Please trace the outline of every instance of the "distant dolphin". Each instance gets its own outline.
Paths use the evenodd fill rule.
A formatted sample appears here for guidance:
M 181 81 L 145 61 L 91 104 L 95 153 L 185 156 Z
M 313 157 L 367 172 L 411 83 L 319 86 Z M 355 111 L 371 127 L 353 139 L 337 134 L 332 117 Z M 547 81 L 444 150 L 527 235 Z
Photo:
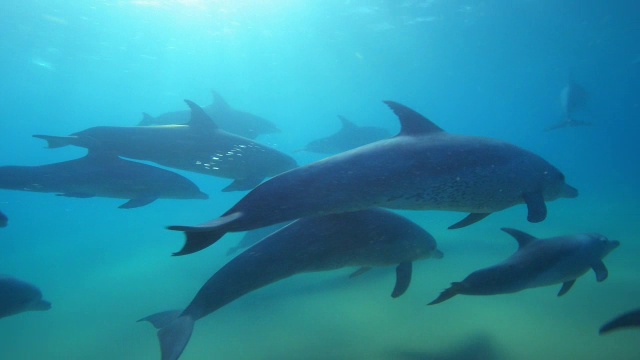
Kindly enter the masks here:
M 4 213 L 0 211 L 0 227 L 6 227 L 8 224 L 8 218 Z
M 251 139 L 255 139 L 258 135 L 280 132 L 280 130 L 270 121 L 258 116 L 242 111 L 231 108 L 221 96 L 216 92 L 212 90 L 213 102 L 202 109 L 213 119 L 220 128 L 231 133 Z M 143 120 L 137 125 L 141 126 L 186 124 L 190 120 L 190 115 L 189 111 L 173 111 L 154 117 L 147 113 L 143 113 Z
M 609 332 L 615 330 L 632 327 L 640 327 L 640 308 L 625 313 L 611 320 L 602 326 L 599 330 L 599 334 L 604 334 Z
M 0 318 L 2 318 L 28 311 L 41 311 L 48 310 L 52 307 L 50 303 L 42 299 L 42 293 L 38 288 L 26 282 L 6 275 L 0 275 Z
M 591 122 L 576 120 L 574 117 L 574 113 L 586 106 L 588 95 L 585 89 L 574 81 L 570 79 L 567 85 L 562 90 L 560 96 L 560 100 L 563 111 L 563 120 L 551 126 L 545 128 L 545 131 L 549 131 L 568 127 L 585 126 L 593 124 Z
M 272 225 L 265 227 L 247 231 L 236 245 L 228 249 L 227 256 L 235 254 L 236 252 L 249 247 L 255 244 L 272 233 L 278 230 L 288 224 L 290 222 L 285 222 Z
M 238 191 L 251 189 L 257 185 L 266 177 L 270 177 L 298 166 L 294 159 L 285 154 L 246 138 L 231 134 L 218 128 L 199 106 L 188 100 L 184 100 L 191 108 L 191 121 L 186 125 L 135 127 L 94 127 L 63 137 L 40 135 L 33 136 L 48 141 L 49 149 L 69 145 L 108 150 L 126 158 L 151 161 L 164 166 L 220 177 L 234 179 L 233 183 L 222 191 Z
M 523 203 L 527 204 L 529 222 L 539 222 L 545 219 L 547 211 L 545 202 L 562 197 L 577 197 L 577 191 L 565 183 L 563 174 L 545 160 L 530 152 L 505 142 L 484 138 L 449 134 L 418 113 L 398 103 L 386 101 L 400 119 L 401 131 L 397 136 L 357 148 L 289 171 L 264 182 L 249 193 L 218 219 L 196 226 L 170 226 L 169 229 L 186 232 L 186 242 L 182 250 L 174 255 L 187 254 L 205 248 L 219 239 L 227 232 L 245 231 L 302 217 L 357 210 L 375 206 L 399 209 L 460 211 L 470 213 L 466 218 L 449 228 L 459 228 L 472 224 L 495 212 Z
M 87 198 L 96 196 L 101 197 L 129 199 L 119 208 L 133 208 L 146 205 L 159 198 L 188 199 L 208 199 L 207 195 L 200 191 L 196 185 L 186 178 L 173 172 L 145 164 L 124 160 L 112 154 L 98 151 L 90 151 L 87 155 L 81 158 L 69 161 L 38 166 L 6 166 L 0 167 L 0 188 L 26 191 L 56 193 L 60 196 Z
M 454 282 L 451 287 L 442 292 L 438 298 L 433 301 L 428 305 L 438 304 L 458 294 L 471 295 L 488 295 L 514 293 L 525 289 L 558 284 L 563 284 L 557 296 L 563 295 L 570 290 L 577 279 L 591 269 L 595 272 L 597 281 L 601 282 L 607 278 L 608 272 L 602 260 L 607 255 L 620 245 L 619 241 L 609 240 L 600 234 L 584 234 L 563 236 L 540 240 L 530 235 L 518 230 L 507 228 L 501 228 L 517 240 L 519 247 L 515 253 L 499 264 L 473 272 L 461 282 Z
M 391 137 L 391 135 L 386 129 L 370 126 L 359 126 L 339 115 L 343 127 L 337 132 L 329 136 L 312 141 L 300 150 L 325 154 L 333 154 L 342 152 L 377 141 Z
M 334 214 L 300 219 L 270 235 L 226 264 L 206 282 L 186 309 L 158 313 L 142 319 L 150 322 L 157 328 L 163 360 L 177 359 L 187 345 L 193 329 L 194 322 L 252 291 L 299 273 L 333 270 L 349 266 L 385 266 L 396 265 L 396 284 L 392 294 L 394 298 L 403 294 L 410 284 L 413 261 L 430 257 L 441 258 L 442 254 L 438 249 L 432 236 L 416 224 L 403 217 L 386 210 L 370 209 L 350 213 Z

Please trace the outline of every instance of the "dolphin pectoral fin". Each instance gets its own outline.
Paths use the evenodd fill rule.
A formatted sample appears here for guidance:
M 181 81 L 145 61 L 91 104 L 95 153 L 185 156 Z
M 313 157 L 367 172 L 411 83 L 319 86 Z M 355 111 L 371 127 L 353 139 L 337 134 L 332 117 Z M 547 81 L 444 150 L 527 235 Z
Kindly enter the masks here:
M 56 194 L 56 196 L 66 197 L 81 198 L 90 198 L 95 197 L 95 194 L 90 193 L 76 192 L 70 192 L 68 193 L 64 193 Z
M 561 296 L 565 294 L 571 289 L 574 284 L 576 280 L 574 280 L 576 279 L 564 282 L 560 290 L 557 295 L 557 296 Z
M 412 262 L 404 262 L 399 264 L 396 268 L 396 282 L 395 286 L 391 295 L 392 298 L 396 298 L 400 296 L 405 293 L 409 286 L 411 281 L 412 271 Z
M 361 267 L 349 275 L 349 278 L 354 278 L 363 274 L 371 270 L 371 267 L 368 267 L 364 266 L 366 267 Z
M 465 227 L 475 223 L 485 218 L 491 214 L 492 213 L 470 213 L 469 215 L 462 220 L 448 227 L 448 229 L 457 229 Z
M 608 276 L 608 270 L 605 265 L 602 261 L 593 264 L 592 267 L 593 271 L 595 272 L 597 281 L 600 282 L 604 281 Z
M 149 204 L 156 200 L 157 200 L 157 198 L 151 197 L 147 197 L 143 198 L 138 198 L 132 199 L 119 206 L 118 208 L 123 209 L 129 209 L 139 207 L 141 207 Z
M 223 192 L 240 191 L 246 191 L 251 190 L 260 184 L 265 178 L 260 177 L 258 178 L 252 178 L 236 179 L 229 185 L 222 190 Z
M 608 322 L 602 326 L 599 330 L 599 334 L 602 335 L 611 331 L 623 328 L 630 327 L 636 327 L 640 326 L 640 309 L 636 309 L 623 314 Z
M 182 311 L 173 311 L 169 311 L 152 315 L 139 321 L 145 320 L 150 322 L 157 328 L 159 328 L 157 335 L 160 342 L 162 360 L 177 360 L 184 350 L 190 339 L 193 329 L 195 321 L 188 315 L 179 316 Z
M 453 282 L 450 287 L 445 290 L 434 300 L 427 305 L 434 305 L 445 301 L 455 296 L 460 293 L 460 290 L 462 286 L 462 283 L 458 282 Z
M 75 136 L 59 136 L 39 135 L 31 135 L 35 138 L 39 138 L 47 141 L 47 146 L 49 149 L 63 147 L 71 144 L 73 140 L 78 138 Z
M 527 206 L 528 212 L 527 220 L 533 223 L 537 223 L 543 221 L 546 217 L 547 213 L 547 209 L 542 192 L 531 192 L 523 194 L 523 199 Z

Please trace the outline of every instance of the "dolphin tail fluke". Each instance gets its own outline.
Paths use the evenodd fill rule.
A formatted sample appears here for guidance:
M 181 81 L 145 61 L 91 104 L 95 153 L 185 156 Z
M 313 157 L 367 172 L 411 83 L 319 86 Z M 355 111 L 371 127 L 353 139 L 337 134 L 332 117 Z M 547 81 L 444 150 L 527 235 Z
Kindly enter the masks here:
M 151 315 L 137 321 L 149 321 L 155 328 L 159 329 L 157 335 L 160 343 L 162 360 L 175 360 L 179 358 L 189 341 L 192 333 L 195 321 L 188 315 L 180 316 L 182 310 L 172 310 Z
M 457 229 L 465 227 L 475 223 L 485 218 L 491 214 L 492 213 L 470 213 L 470 214 L 460 221 L 448 227 L 448 229 Z
M 71 144 L 73 140 L 77 138 L 73 136 L 59 136 L 39 135 L 31 135 L 35 138 L 38 138 L 47 141 L 47 148 L 58 148 L 66 146 Z
M 190 254 L 204 249 L 213 244 L 226 234 L 227 230 L 225 225 L 234 221 L 242 216 L 242 212 L 235 212 L 210 222 L 196 226 L 184 226 L 176 225 L 166 227 L 170 230 L 179 231 L 183 231 L 186 237 L 184 247 L 180 250 L 172 255 L 177 256 Z
M 428 304 L 429 305 L 434 305 L 445 301 L 459 294 L 461 289 L 462 283 L 458 282 L 453 282 L 450 287 L 442 292 L 437 298 Z

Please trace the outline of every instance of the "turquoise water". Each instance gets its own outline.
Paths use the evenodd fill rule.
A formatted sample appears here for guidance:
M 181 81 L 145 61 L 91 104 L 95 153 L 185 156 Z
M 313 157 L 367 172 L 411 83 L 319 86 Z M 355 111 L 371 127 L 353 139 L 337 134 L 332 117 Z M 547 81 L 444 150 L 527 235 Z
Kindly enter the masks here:
M 392 99 L 411 106 L 451 133 L 485 136 L 507 141 L 539 154 L 562 170 L 581 196 L 549 203 L 549 217 L 540 224 L 527 223 L 525 206 L 510 208 L 462 230 L 445 230 L 464 214 L 440 212 L 402 212 L 434 235 L 445 258 L 415 263 L 411 288 L 400 299 L 390 299 L 395 271 L 383 268 L 349 280 L 350 269 L 294 277 L 254 292 L 199 321 L 181 359 L 639 359 L 638 329 L 598 337 L 597 328 L 612 317 L 640 305 L 638 222 L 639 177 L 637 133 L 640 128 L 640 7 L 633 1 L 346 1 L 198 1 L 10 1 L 1 2 L 0 45 L 0 135 L 1 165 L 37 165 L 73 159 L 85 153 L 77 148 L 46 149 L 32 134 L 64 135 L 97 125 L 129 126 L 139 123 L 143 111 L 153 114 L 186 109 L 183 98 L 209 105 L 211 88 L 221 93 L 233 107 L 260 115 L 276 123 L 283 133 L 261 136 L 257 140 L 294 156 L 301 165 L 322 157 L 295 151 L 311 140 L 338 130 L 337 113 L 358 123 L 398 131 L 397 119 L 380 100 Z M 0 359 L 159 359 L 159 349 L 154 328 L 134 321 L 151 313 L 185 306 L 205 281 L 230 258 L 224 255 L 242 234 L 230 234 L 202 253 L 178 258 L 168 256 L 182 245 L 182 235 L 163 228 L 171 224 L 195 224 L 217 217 L 243 195 L 219 192 L 230 181 L 181 171 L 211 197 L 207 200 L 160 200 L 139 209 L 120 210 L 120 199 L 73 199 L 44 194 L 1 190 L 0 209 L 9 216 L 9 227 L 0 230 L 0 271 L 36 284 L 54 307 L 48 312 L 33 312 L 0 319 Z M 449 283 L 511 255 L 516 242 L 498 229 L 509 225 L 541 237 L 596 231 L 623 244 L 605 259 L 610 275 L 600 284 L 591 272 L 582 277 L 568 294 L 557 299 L 558 286 L 528 290 L 516 294 L 480 297 L 460 296 L 435 306 L 427 306 Z M 543 133 L 542 129 L 563 119 L 559 95 L 571 76 L 589 92 L 588 103 L 575 116 L 594 125 Z

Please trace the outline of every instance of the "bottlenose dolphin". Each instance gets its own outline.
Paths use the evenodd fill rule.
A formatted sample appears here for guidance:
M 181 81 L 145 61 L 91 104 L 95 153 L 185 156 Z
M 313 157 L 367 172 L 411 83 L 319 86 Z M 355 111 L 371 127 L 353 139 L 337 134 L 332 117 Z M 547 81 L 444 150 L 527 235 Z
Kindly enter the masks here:
M 81 158 L 69 161 L 38 166 L 6 166 L 0 167 L 0 188 L 26 191 L 56 193 L 60 196 L 86 198 L 98 196 L 111 198 L 130 199 L 125 203 L 118 208 L 133 208 L 146 205 L 159 198 L 188 199 L 208 199 L 207 195 L 199 190 L 197 186 L 186 178 L 173 172 L 152 166 L 122 159 L 112 153 L 90 150 L 88 154 Z
M 185 100 L 191 109 L 191 119 L 188 125 L 125 127 L 93 127 L 65 137 L 42 135 L 34 135 L 34 137 L 47 140 L 49 148 L 73 145 L 82 147 L 104 149 L 126 158 L 151 161 L 164 166 L 220 177 L 234 179 L 233 183 L 222 191 L 236 191 L 252 189 L 266 177 L 270 177 L 298 166 L 293 158 L 276 150 L 248 139 L 221 130 L 204 112 L 199 106 L 189 100 Z
M 258 135 L 280 132 L 280 130 L 270 121 L 258 116 L 232 108 L 227 103 L 217 92 L 212 91 L 213 103 L 203 108 L 204 112 L 215 120 L 217 125 L 222 129 L 228 132 L 251 139 L 255 139 Z M 147 113 L 143 113 L 143 120 L 138 124 L 139 126 L 184 124 L 188 122 L 190 117 L 189 111 L 175 111 L 162 114 L 156 117 L 151 116 Z
M 391 137 L 391 135 L 386 129 L 370 126 L 359 126 L 339 115 L 342 126 L 340 130 L 332 135 L 309 142 L 301 151 L 305 151 L 326 154 L 333 154 L 342 152 L 377 141 Z
M 8 218 L 4 213 L 0 211 L 0 227 L 6 227 L 8 224 Z
M 625 313 L 611 320 L 602 326 L 599 330 L 599 334 L 604 334 L 609 332 L 615 330 L 632 327 L 640 327 L 640 308 Z
M 218 219 L 196 226 L 170 226 L 169 229 L 186 232 L 186 244 L 177 255 L 195 252 L 212 244 L 228 232 L 244 231 L 302 217 L 357 210 L 375 206 L 399 209 L 460 211 L 471 213 L 465 218 L 449 228 L 460 228 L 474 223 L 493 213 L 524 202 L 528 206 L 528 221 L 539 222 L 545 219 L 547 211 L 545 202 L 562 197 L 576 197 L 578 191 L 565 183 L 563 174 L 542 158 L 528 151 L 501 141 L 484 138 L 449 134 L 415 111 L 398 103 L 387 101 L 387 105 L 395 112 L 401 122 L 401 131 L 397 136 L 347 151 L 289 171 L 264 182 L 246 195 Z
M 42 299 L 42 293 L 38 288 L 24 281 L 5 275 L 0 275 L 0 318 L 6 317 L 28 311 L 41 311 L 48 310 L 52 307 L 50 303 Z
M 385 266 L 396 265 L 396 283 L 391 297 L 398 297 L 406 291 L 410 283 L 413 261 L 430 257 L 441 258 L 442 254 L 437 248 L 436 242 L 432 236 L 416 224 L 401 216 L 383 209 L 370 209 L 361 211 L 305 218 L 296 221 L 273 233 L 226 264 L 208 280 L 185 309 L 163 312 L 141 319 L 149 321 L 157 328 L 163 360 L 177 359 L 187 345 L 193 329 L 194 322 L 246 294 L 267 285 L 300 273 L 332 270 L 350 266 Z
M 518 250 L 508 258 L 499 264 L 473 272 L 461 282 L 453 282 L 451 287 L 443 291 L 438 298 L 433 301 L 428 305 L 438 304 L 458 294 L 471 295 L 488 295 L 513 293 L 526 289 L 563 283 L 558 295 L 563 295 L 570 290 L 576 280 L 590 269 L 594 271 L 598 282 L 604 281 L 609 274 L 602 259 L 620 245 L 619 241 L 610 240 L 599 234 L 583 234 L 562 236 L 545 239 L 538 239 L 521 231 L 509 228 L 501 229 L 515 238 L 519 246 Z
M 560 96 L 560 100 L 563 111 L 563 120 L 551 126 L 545 128 L 545 131 L 549 131 L 568 127 L 585 126 L 593 124 L 590 122 L 577 120 L 573 117 L 575 112 L 582 109 L 586 106 L 588 95 L 585 89 L 571 78 L 566 86 L 562 90 Z
M 228 249 L 227 256 L 235 254 L 238 251 L 251 246 L 255 244 L 272 233 L 278 230 L 288 224 L 289 222 L 280 223 L 248 231 L 244 234 L 238 243 L 234 246 Z

